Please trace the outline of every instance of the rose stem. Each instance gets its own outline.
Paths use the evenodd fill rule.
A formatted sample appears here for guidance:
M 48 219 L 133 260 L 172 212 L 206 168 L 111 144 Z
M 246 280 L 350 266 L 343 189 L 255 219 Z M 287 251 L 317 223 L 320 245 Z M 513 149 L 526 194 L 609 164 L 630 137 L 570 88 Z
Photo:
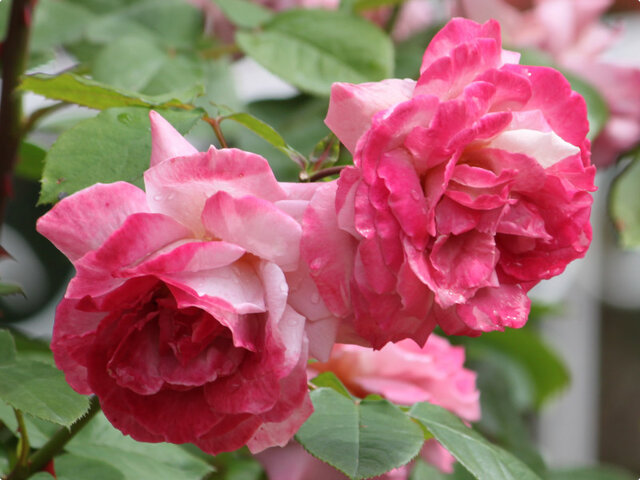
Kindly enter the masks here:
M 21 122 L 21 92 L 17 89 L 20 78 L 24 71 L 27 63 L 29 38 L 33 9 L 37 0 L 13 0 L 10 13 L 7 33 L 3 43 L 0 59 L 2 63 L 2 90 L 0 98 L 0 224 L 1 226 L 8 197 L 12 195 L 12 173 L 17 161 L 19 147 L 22 135 Z

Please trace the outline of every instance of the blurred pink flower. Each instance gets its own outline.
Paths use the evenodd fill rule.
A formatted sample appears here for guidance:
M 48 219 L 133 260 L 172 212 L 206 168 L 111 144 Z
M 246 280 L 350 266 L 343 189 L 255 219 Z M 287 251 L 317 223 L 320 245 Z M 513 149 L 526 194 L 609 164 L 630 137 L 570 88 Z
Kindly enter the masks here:
M 466 19 L 452 19 L 434 38 L 424 54 L 419 81 L 394 79 L 357 85 L 334 83 L 326 123 L 354 155 L 354 166 L 343 170 L 338 181 L 325 184 L 316 191 L 303 220 L 302 254 L 326 304 L 334 314 L 344 319 L 338 342 L 382 346 L 387 342 L 410 338 L 422 345 L 437 323 L 448 334 L 478 335 L 482 332 L 524 325 L 530 308 L 526 292 L 541 280 L 561 273 L 569 262 L 584 255 L 592 239 L 589 221 L 595 168 L 591 166 L 585 101 L 558 71 L 549 68 L 517 65 L 518 55 L 502 49 L 499 26 L 494 20 L 481 25 Z
M 610 111 L 610 117 L 603 130 L 594 141 L 592 149 L 594 163 L 599 166 L 607 166 L 614 162 L 618 156 L 631 148 L 640 140 L 640 69 L 616 64 L 600 59 L 602 53 L 611 47 L 619 37 L 620 29 L 601 22 L 600 18 L 614 2 L 610 0 L 534 0 L 532 8 L 525 10 L 517 9 L 504 0 L 488 0 L 481 2 L 474 0 L 461 0 L 462 15 L 477 21 L 484 21 L 490 18 L 498 20 L 502 26 L 505 43 L 515 47 L 529 48 L 534 47 L 549 53 L 557 65 L 584 78 L 599 91 L 607 103 Z
M 320 372 L 330 371 L 336 374 L 353 395 L 363 398 L 370 394 L 378 394 L 397 404 L 410 405 L 417 402 L 426 401 L 443 407 L 454 413 L 467 422 L 477 421 L 480 417 L 479 392 L 476 387 L 476 374 L 463 366 L 465 358 L 464 348 L 451 346 L 446 339 L 432 334 L 422 349 L 410 340 L 387 345 L 379 351 L 352 345 L 336 344 L 327 363 L 314 363 L 309 366 L 309 375 L 314 376 Z M 345 480 L 345 476 L 308 454 L 298 444 L 291 443 L 286 447 L 269 449 L 256 456 L 265 467 L 271 480 Z M 434 439 L 426 442 L 420 457 L 444 472 L 452 472 L 455 458 Z M 407 480 L 411 470 L 411 464 L 375 478 L 382 480 Z

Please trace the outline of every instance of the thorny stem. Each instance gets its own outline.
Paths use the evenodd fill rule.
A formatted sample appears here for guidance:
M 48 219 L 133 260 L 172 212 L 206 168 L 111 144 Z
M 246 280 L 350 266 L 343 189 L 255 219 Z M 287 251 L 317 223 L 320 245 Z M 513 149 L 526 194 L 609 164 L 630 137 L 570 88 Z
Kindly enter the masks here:
M 24 71 L 27 63 L 29 37 L 33 10 L 37 0 L 13 0 L 9 17 L 9 22 L 6 37 L 3 42 L 1 57 L 3 77 L 0 99 L 0 226 L 2 222 L 7 201 L 12 192 L 11 178 L 17 159 L 19 147 L 22 136 L 21 115 L 21 92 L 17 89 L 20 77 Z
M 218 140 L 222 148 L 228 148 L 228 145 L 221 130 L 220 125 L 219 119 L 210 117 L 206 116 L 202 119 L 211 125 Z
M 6 480 L 26 480 L 32 475 L 41 470 L 52 460 L 55 455 L 59 453 L 75 434 L 83 428 L 100 410 L 100 405 L 97 397 L 93 396 L 90 400 L 90 407 L 87 413 L 73 424 L 70 428 L 62 427 L 38 450 L 31 455 L 26 462 L 23 468 L 18 468 L 20 461 L 16 466 L 12 472 L 6 478 Z
M 309 177 L 308 181 L 313 182 L 317 181 L 326 177 L 338 174 L 347 166 L 345 165 L 338 165 L 321 170 Z

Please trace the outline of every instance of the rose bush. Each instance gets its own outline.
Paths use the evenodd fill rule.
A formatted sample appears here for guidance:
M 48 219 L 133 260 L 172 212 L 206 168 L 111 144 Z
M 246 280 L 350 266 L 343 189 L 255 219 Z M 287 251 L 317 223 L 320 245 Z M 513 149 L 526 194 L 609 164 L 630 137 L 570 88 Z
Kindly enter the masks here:
M 98 395 L 105 415 L 118 429 L 138 440 L 150 442 L 194 443 L 207 453 L 234 450 L 246 444 L 254 451 L 287 442 L 313 410 L 307 392 L 306 368 L 309 344 L 305 328 L 305 316 L 324 324 L 322 302 L 308 303 L 310 281 L 304 281 L 305 265 L 299 266 L 300 216 L 315 186 L 278 184 L 265 158 L 235 149 L 197 151 L 157 113 L 151 112 L 152 149 L 151 166 L 144 174 L 145 191 L 128 183 L 98 184 L 65 198 L 37 222 L 38 231 L 50 239 L 73 263 L 77 272 L 57 310 L 51 346 L 57 366 L 63 370 L 69 383 L 78 393 Z M 315 348 L 329 352 L 333 338 L 321 336 L 332 328 L 316 327 Z
M 412 338 L 422 346 L 437 323 L 448 334 L 477 335 L 484 331 L 523 326 L 530 307 L 526 292 L 541 280 L 561 273 L 569 262 L 584 255 L 591 241 L 589 218 L 595 168 L 591 166 L 585 101 L 556 69 L 517 65 L 518 54 L 501 49 L 500 28 L 494 20 L 481 25 L 466 19 L 453 19 L 437 34 L 425 52 L 418 81 L 394 79 L 360 85 L 334 84 L 326 124 L 354 154 L 354 166 L 344 169 L 336 182 L 328 183 L 316 192 L 304 219 L 302 251 L 325 302 L 332 312 L 344 319 L 339 341 L 382 347 L 386 342 Z
M 310 377 L 322 372 L 331 371 L 338 377 L 353 395 L 363 398 L 370 394 L 378 394 L 397 404 L 408 405 L 425 401 L 441 406 L 451 411 L 467 422 L 477 421 L 480 417 L 479 392 L 476 387 L 476 373 L 463 367 L 465 359 L 464 347 L 454 347 L 444 338 L 432 334 L 423 348 L 409 340 L 387 345 L 379 351 L 353 345 L 335 344 L 328 362 L 309 364 Z M 292 442 L 284 448 L 272 448 L 258 454 L 257 458 L 265 467 L 271 480 L 296 480 L 327 479 L 344 480 L 345 476 L 308 454 L 298 445 Z M 435 439 L 426 441 L 421 453 L 421 458 L 445 472 L 452 472 L 455 459 Z M 407 480 L 411 471 L 411 465 L 396 469 L 378 478 L 386 480 L 398 479 Z

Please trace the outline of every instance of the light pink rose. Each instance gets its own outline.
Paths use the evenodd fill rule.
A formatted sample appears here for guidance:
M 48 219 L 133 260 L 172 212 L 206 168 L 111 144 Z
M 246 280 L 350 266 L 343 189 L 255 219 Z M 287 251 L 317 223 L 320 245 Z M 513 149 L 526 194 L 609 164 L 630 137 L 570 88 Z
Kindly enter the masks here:
M 95 185 L 64 199 L 38 221 L 37 228 L 73 262 L 77 272 L 57 310 L 51 346 L 57 366 L 65 372 L 68 383 L 81 394 L 96 394 L 108 419 L 124 433 L 144 442 L 194 443 L 208 453 L 234 450 L 246 444 L 253 451 L 286 444 L 313 410 L 307 392 L 306 367 L 309 349 L 305 322 L 319 357 L 327 356 L 333 343 L 331 321 L 321 302 L 309 303 L 310 280 L 304 280 L 306 266 L 298 261 L 302 213 L 316 185 L 278 184 L 265 158 L 236 149 L 210 150 L 200 154 L 156 112 L 151 113 L 152 151 L 151 166 L 144 174 L 145 191 L 125 182 Z
M 593 162 L 600 167 L 612 164 L 620 154 L 630 149 L 640 141 L 640 68 L 614 64 L 600 58 L 602 53 L 611 47 L 619 38 L 620 28 L 609 26 L 600 21 L 600 17 L 612 6 L 614 0 L 534 0 L 532 8 L 523 11 L 513 7 L 503 0 L 491 0 L 480 2 L 473 0 L 461 0 L 462 14 L 476 21 L 484 21 L 490 18 L 498 20 L 502 25 L 505 42 L 516 47 L 540 49 L 548 53 L 558 65 L 584 78 L 598 90 L 608 104 L 610 117 L 606 125 L 593 143 Z
M 476 387 L 476 373 L 464 368 L 465 355 L 463 347 L 453 347 L 442 337 L 432 335 L 422 349 L 410 340 L 387 345 L 379 351 L 352 345 L 335 344 L 329 362 L 309 364 L 310 377 L 327 370 L 336 374 L 353 395 L 363 398 L 370 394 L 378 394 L 397 404 L 411 405 L 417 402 L 426 401 L 444 407 L 469 423 L 480 419 L 479 392 Z M 345 480 L 345 476 L 308 454 L 298 445 L 293 442 L 284 448 L 272 448 L 260 453 L 257 457 L 267 471 L 270 480 Z M 426 442 L 420 457 L 444 472 L 453 472 L 454 457 L 434 439 Z M 387 480 L 407 480 L 411 470 L 411 464 L 375 478 Z
M 333 86 L 326 124 L 354 154 L 355 166 L 344 169 L 338 181 L 325 184 L 316 193 L 305 216 L 302 251 L 321 294 L 331 311 L 344 319 L 339 342 L 369 344 L 380 349 L 385 343 L 411 337 L 422 346 L 437 323 L 448 334 L 476 335 L 488 331 L 521 326 L 526 322 L 530 303 L 525 293 L 541 280 L 561 273 L 569 262 L 584 255 L 591 241 L 589 218 L 595 171 L 589 159 L 588 125 L 584 101 L 560 73 L 550 68 L 517 65 L 518 55 L 501 49 L 499 25 L 494 20 L 481 25 L 466 19 L 453 19 L 436 35 L 424 54 L 419 81 L 394 80 L 358 85 L 340 83 Z

